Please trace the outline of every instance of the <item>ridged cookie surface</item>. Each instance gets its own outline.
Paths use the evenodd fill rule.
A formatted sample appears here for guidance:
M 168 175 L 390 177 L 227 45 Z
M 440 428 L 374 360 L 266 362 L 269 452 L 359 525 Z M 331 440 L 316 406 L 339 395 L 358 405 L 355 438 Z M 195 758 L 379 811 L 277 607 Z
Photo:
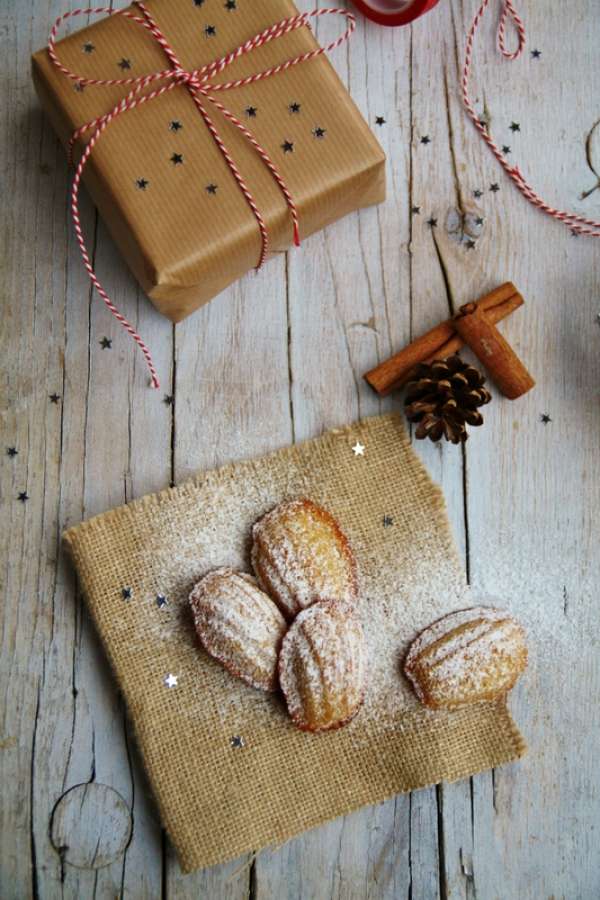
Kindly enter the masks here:
M 492 700 L 510 691 L 527 665 L 527 650 L 524 628 L 503 610 L 485 607 L 476 607 L 447 615 L 424 630 L 411 645 L 404 664 L 405 673 L 411 681 L 420 700 L 431 708 L 452 708 L 484 700 Z
M 346 602 L 354 602 L 357 594 L 357 571 L 356 560 L 346 537 L 335 520 L 327 511 L 308 499 L 299 499 L 282 503 L 259 520 L 253 528 L 252 565 L 261 585 L 277 603 L 285 616 L 291 620 L 301 610 L 322 598 L 334 598 Z
M 279 680 L 291 718 L 300 729 L 313 732 L 324 731 L 342 727 L 356 715 L 363 703 L 366 661 L 366 652 L 362 628 L 349 607 L 336 601 L 320 601 L 299 613 L 283 640 L 279 661 Z
M 279 650 L 287 625 L 276 604 L 261 590 L 252 576 L 226 568 L 221 568 L 209 573 L 196 584 L 189 597 L 197 633 L 204 648 L 230 672 L 253 687 L 266 691 L 277 690 L 277 660 Z

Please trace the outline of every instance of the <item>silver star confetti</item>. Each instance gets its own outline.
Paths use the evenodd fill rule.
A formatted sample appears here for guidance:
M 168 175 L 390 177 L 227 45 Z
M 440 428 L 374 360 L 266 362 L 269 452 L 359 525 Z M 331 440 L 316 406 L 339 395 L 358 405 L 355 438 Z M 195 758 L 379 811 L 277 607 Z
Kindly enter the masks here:
M 363 446 L 358 440 L 355 445 L 351 448 L 353 452 L 356 457 L 360 456 L 364 456 L 365 448 L 364 444 Z
M 159 594 L 156 595 L 156 602 L 157 606 L 161 609 L 167 606 L 168 605 L 168 601 L 165 595 L 159 593 Z
M 245 741 L 243 737 L 239 735 L 233 735 L 230 740 L 230 744 L 232 748 L 243 748 L 245 745 Z
M 167 674 L 164 679 L 164 684 L 169 688 L 176 687 L 178 683 L 178 676 L 176 676 L 171 673 Z

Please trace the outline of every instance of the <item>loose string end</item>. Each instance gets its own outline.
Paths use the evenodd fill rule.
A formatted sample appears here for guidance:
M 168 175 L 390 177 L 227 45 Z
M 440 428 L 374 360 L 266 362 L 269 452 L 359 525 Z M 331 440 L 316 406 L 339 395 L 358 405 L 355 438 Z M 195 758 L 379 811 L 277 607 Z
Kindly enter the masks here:
M 295 220 L 293 231 L 293 242 L 296 247 L 300 247 L 301 243 L 300 241 L 299 230 L 298 222 Z

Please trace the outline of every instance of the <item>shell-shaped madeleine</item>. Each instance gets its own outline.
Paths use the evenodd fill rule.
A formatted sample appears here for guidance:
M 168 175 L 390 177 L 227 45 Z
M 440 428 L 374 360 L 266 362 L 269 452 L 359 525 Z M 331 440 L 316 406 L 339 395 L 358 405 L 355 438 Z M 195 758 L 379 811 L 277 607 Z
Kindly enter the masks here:
M 276 604 L 261 590 L 252 576 L 226 568 L 220 568 L 209 573 L 196 584 L 190 594 L 189 600 L 197 633 L 204 648 L 231 673 L 253 687 L 266 691 L 277 690 L 277 660 L 280 647 L 287 625 Z
M 349 606 L 335 601 L 319 601 L 298 614 L 283 640 L 279 660 L 279 680 L 291 718 L 301 730 L 316 732 L 339 728 L 348 723 L 358 712 L 363 702 L 366 662 L 366 650 L 362 628 Z
M 327 511 L 308 499 L 297 499 L 280 504 L 258 521 L 253 528 L 252 565 L 261 585 L 277 603 L 285 616 L 290 620 L 300 611 L 320 598 L 333 597 L 345 602 L 354 602 L 357 594 L 357 571 L 356 560 L 346 537 L 335 520 Z
M 484 700 L 492 700 L 510 691 L 527 665 L 527 650 L 525 632 L 521 625 L 507 613 L 496 608 L 477 607 L 450 614 L 435 622 L 421 633 L 412 644 L 405 659 L 404 671 L 411 681 L 420 700 L 429 707 L 451 709 L 459 706 Z

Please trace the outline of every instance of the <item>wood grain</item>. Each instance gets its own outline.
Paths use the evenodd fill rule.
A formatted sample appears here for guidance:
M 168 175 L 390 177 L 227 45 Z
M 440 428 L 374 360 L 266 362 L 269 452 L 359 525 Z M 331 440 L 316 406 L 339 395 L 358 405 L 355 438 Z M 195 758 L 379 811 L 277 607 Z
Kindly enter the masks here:
M 84 224 L 105 286 L 152 347 L 164 383 L 159 395 L 147 389 L 144 362 L 89 288 L 67 216 L 65 160 L 29 86 L 29 53 L 42 45 L 65 0 L 6 0 L 0 12 L 3 84 L 1 170 L 3 174 L 1 499 L 3 720 L 0 738 L 0 892 L 3 898 L 105 897 L 285 900 L 341 898 L 594 898 L 600 895 L 596 836 L 600 821 L 597 773 L 600 696 L 597 539 L 599 499 L 600 268 L 596 241 L 577 238 L 528 206 L 505 179 L 461 110 L 457 80 L 464 37 L 476 4 L 470 0 L 443 3 L 411 28 L 385 29 L 360 21 L 355 38 L 331 59 L 388 154 L 388 201 L 377 209 L 363 210 L 306 241 L 302 250 L 281 254 L 176 329 L 156 314 L 138 291 L 90 205 L 83 203 Z M 509 278 L 527 297 L 527 306 L 503 325 L 503 332 L 537 378 L 537 387 L 512 405 L 495 396 L 485 422 L 464 447 L 417 446 L 433 477 L 442 485 L 468 577 L 477 591 L 504 599 L 529 624 L 533 662 L 511 705 L 531 748 L 523 762 L 457 784 L 428 789 L 359 811 L 273 849 L 183 878 L 163 833 L 119 698 L 58 542 L 61 530 L 81 519 L 225 461 L 249 457 L 399 404 L 397 397 L 380 400 L 361 375 L 465 303 Z M 599 216 L 598 27 L 594 0 L 568 5 L 550 0 L 522 7 L 531 42 L 543 55 L 506 64 L 494 51 L 495 12 L 486 20 L 475 56 L 475 96 L 495 135 L 547 199 Z M 123 798 L 134 820 L 131 839 L 119 854 L 110 842 L 102 868 L 73 866 L 105 832 L 93 815 L 67 819 L 71 851 L 53 845 L 68 790 L 78 785 L 106 785 Z M 463 238 L 482 217 L 474 250 Z M 333 37 L 334 23 L 318 21 L 320 38 Z

